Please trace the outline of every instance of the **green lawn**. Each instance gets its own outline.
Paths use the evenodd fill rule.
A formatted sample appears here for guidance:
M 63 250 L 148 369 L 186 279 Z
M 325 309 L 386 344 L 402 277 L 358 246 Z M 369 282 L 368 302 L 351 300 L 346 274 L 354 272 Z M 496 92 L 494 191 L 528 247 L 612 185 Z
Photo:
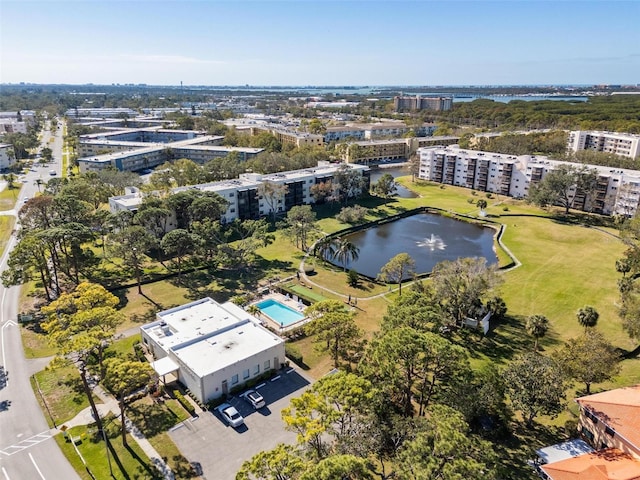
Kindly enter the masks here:
M 81 411 L 90 405 L 83 390 L 81 380 L 77 368 L 69 366 L 46 369 L 35 374 L 31 380 L 32 386 L 49 424 L 52 428 L 54 419 L 56 425 L 60 425 L 76 416 Z M 94 397 L 95 402 L 100 403 L 100 400 Z M 42 396 L 46 401 L 46 408 L 43 402 Z M 38 390 L 38 385 L 42 395 Z
M 163 403 L 156 403 L 149 397 L 144 397 L 129 407 L 128 416 L 141 431 L 166 462 L 176 475 L 176 479 L 184 479 L 193 478 L 195 475 L 188 461 L 180 452 L 171 439 L 167 432 L 171 427 L 191 417 L 177 401 L 171 398 Z
M 20 192 L 22 185 L 18 183 L 16 185 L 15 182 L 13 188 L 6 188 L 0 192 L 0 211 L 4 211 L 11 210 L 16 207 L 16 202 Z
M 10 238 L 15 222 L 14 217 L 10 216 L 6 216 L 2 215 L 4 216 L 0 216 L 0 258 L 3 255 L 7 244 Z
M 110 446 L 109 453 L 102 437 L 98 435 L 95 425 L 75 427 L 67 431 L 68 437 L 81 440 L 76 445 L 77 449 L 62 433 L 54 437 L 63 452 L 82 480 L 105 479 L 161 479 L 162 477 L 157 469 L 153 466 L 148 458 L 133 439 L 129 435 L 127 448 L 123 446 L 120 435 L 120 423 L 114 418 L 104 420 Z M 87 470 L 91 471 L 92 477 Z

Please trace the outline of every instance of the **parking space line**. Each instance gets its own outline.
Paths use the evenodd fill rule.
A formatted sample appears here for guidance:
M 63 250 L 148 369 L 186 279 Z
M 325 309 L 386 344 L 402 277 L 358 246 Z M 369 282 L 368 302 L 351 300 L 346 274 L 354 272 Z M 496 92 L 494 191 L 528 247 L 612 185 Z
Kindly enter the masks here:
M 272 381 L 270 382 L 273 382 L 279 379 L 280 379 L 280 375 L 278 375 L 270 380 Z
M 289 374 L 295 371 L 292 367 L 291 369 L 290 369 L 284 373 Z
M 255 388 L 256 390 L 265 386 L 266 384 L 267 383 L 262 383 L 258 385 Z

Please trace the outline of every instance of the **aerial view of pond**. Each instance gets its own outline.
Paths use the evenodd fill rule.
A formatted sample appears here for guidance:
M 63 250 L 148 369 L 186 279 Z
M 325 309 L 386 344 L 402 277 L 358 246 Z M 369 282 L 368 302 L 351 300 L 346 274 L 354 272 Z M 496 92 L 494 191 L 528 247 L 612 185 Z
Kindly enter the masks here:
M 400 253 L 408 253 L 415 261 L 417 274 L 429 273 L 437 263 L 446 260 L 455 260 L 462 257 L 484 257 L 489 265 L 496 264 L 498 260 L 494 248 L 493 238 L 495 231 L 488 227 L 483 227 L 434 214 L 424 213 L 401 219 L 346 236 L 347 239 L 359 248 L 359 258 L 348 263 L 347 268 L 355 270 L 359 273 L 374 278 L 379 274 L 381 269 L 391 258 Z M 335 265 L 342 266 L 342 264 L 334 260 Z
M 386 173 L 391 174 L 394 178 L 404 176 L 410 175 L 408 168 L 404 167 L 392 167 L 388 168 L 382 168 L 372 169 L 370 173 L 370 181 L 372 186 L 375 183 Z M 399 184 L 397 184 L 397 188 L 396 193 L 398 197 L 405 198 L 416 198 L 418 195 L 414 192 L 410 190 Z

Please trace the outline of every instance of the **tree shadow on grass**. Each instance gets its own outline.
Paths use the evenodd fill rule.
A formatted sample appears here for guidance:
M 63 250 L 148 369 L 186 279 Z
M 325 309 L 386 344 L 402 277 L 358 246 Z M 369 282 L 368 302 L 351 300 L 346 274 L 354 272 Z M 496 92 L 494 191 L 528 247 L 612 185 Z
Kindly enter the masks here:
M 134 424 L 138 426 L 145 436 L 149 438 L 161 433 L 165 432 L 174 426 L 179 422 L 179 417 L 169 408 L 155 403 L 150 405 L 137 402 L 130 406 L 128 415 Z
M 534 350 L 534 339 L 526 332 L 525 325 L 526 319 L 522 316 L 511 316 L 507 315 L 501 321 L 492 321 L 490 330 L 487 335 L 483 336 L 482 332 L 465 329 L 460 330 L 458 335 L 451 338 L 452 342 L 461 345 L 467 349 L 471 357 L 477 358 L 483 355 L 500 364 L 507 362 L 516 356 Z M 559 337 L 549 331 L 543 339 L 544 345 L 548 346 L 559 343 Z
M 128 445 L 124 446 L 131 456 L 133 458 L 138 462 L 137 472 L 142 476 L 141 478 L 157 480 L 164 478 L 162 474 L 158 469 L 147 463 Z
M 534 428 L 529 429 L 521 422 L 517 422 L 512 425 L 513 429 L 512 433 L 505 438 L 494 442 L 495 451 L 500 459 L 501 478 L 512 480 L 539 479 L 534 469 L 527 464 L 527 460 L 536 458 L 536 450 L 543 447 L 553 445 L 567 440 L 572 437 L 571 432 L 567 432 L 563 427 L 534 424 Z

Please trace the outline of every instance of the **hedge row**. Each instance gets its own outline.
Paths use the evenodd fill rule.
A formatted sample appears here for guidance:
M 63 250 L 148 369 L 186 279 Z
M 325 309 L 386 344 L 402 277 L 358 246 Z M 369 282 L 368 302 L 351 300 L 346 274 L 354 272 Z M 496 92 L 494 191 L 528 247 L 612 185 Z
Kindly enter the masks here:
M 174 389 L 173 394 L 175 398 L 191 416 L 195 416 L 196 412 L 195 413 L 195 409 L 193 406 L 182 394 L 179 390 L 175 390 Z

